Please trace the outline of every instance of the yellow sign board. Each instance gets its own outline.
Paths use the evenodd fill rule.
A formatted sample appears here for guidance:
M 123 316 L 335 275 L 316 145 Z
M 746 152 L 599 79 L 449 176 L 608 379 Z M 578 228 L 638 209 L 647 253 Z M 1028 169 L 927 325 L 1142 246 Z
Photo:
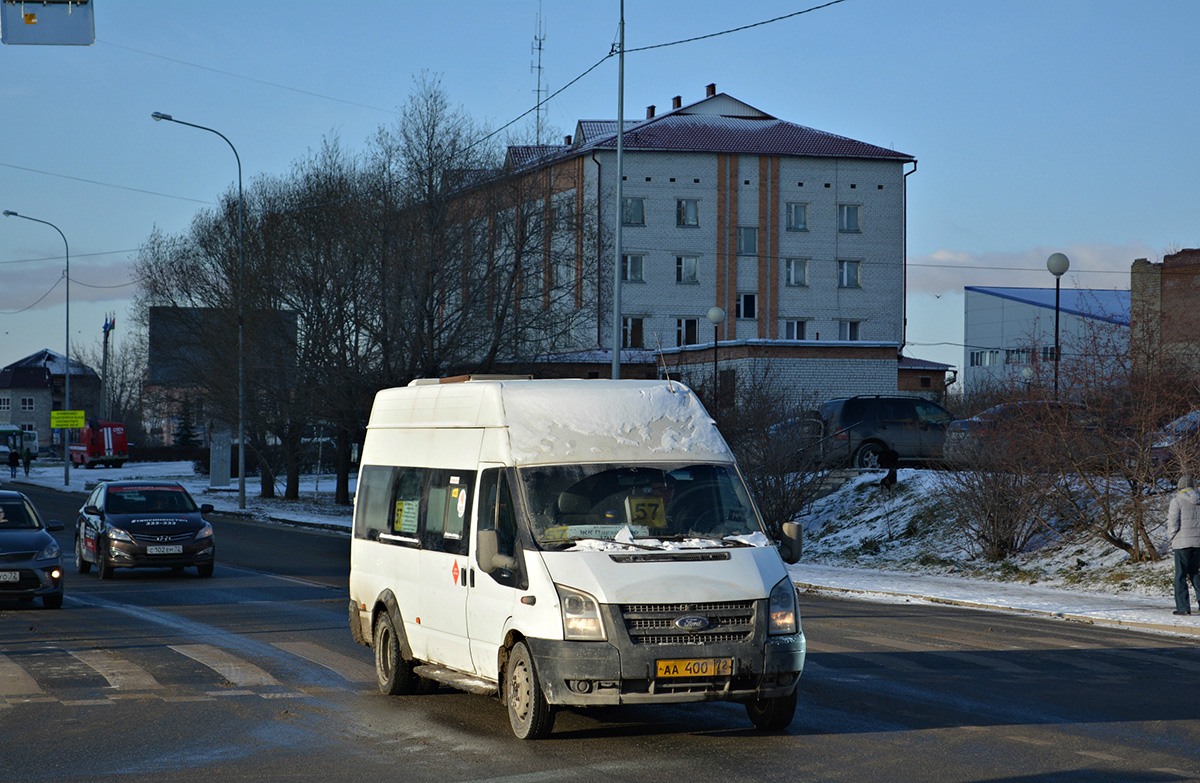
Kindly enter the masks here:
M 85 419 L 85 412 L 81 410 L 75 410 L 71 411 L 51 411 L 51 427 L 55 429 L 81 429 L 86 426 Z

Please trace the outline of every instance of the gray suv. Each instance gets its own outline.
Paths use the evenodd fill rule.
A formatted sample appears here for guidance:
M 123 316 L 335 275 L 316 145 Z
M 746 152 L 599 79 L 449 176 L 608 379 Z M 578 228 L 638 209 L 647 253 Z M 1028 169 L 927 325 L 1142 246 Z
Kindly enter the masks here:
M 954 418 L 944 407 L 921 398 L 888 396 L 859 396 L 832 400 L 820 405 L 819 412 L 825 427 L 824 451 L 826 458 L 836 463 L 845 462 L 854 467 L 872 469 L 895 467 L 895 463 L 917 463 L 941 460 L 947 426 Z

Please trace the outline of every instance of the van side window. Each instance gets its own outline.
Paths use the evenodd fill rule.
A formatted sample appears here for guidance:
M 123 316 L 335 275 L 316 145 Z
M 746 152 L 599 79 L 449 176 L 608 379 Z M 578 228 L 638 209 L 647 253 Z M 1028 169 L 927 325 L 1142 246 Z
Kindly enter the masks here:
M 517 545 L 518 538 L 515 511 L 506 472 L 501 469 L 489 469 L 482 472 L 480 487 L 481 496 L 478 529 L 483 530 L 495 530 L 497 534 L 499 554 L 515 557 L 521 562 L 521 554 Z M 497 570 L 489 574 L 496 582 L 509 586 L 524 589 L 528 586 L 520 574 L 504 570 Z
M 423 548 L 453 554 L 463 554 L 467 553 L 466 521 L 470 515 L 472 497 L 473 471 L 461 470 L 430 470 L 429 474 L 423 543 Z
M 362 539 L 379 540 L 379 534 L 390 532 L 391 517 L 390 506 L 393 468 L 385 466 L 362 466 L 357 482 L 354 527 L 354 537 Z

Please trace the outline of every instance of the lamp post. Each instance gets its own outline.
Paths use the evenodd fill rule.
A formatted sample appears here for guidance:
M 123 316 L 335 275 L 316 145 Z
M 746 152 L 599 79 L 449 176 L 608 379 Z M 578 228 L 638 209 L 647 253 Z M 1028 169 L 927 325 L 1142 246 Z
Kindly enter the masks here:
M 238 504 L 240 509 L 246 509 L 245 462 L 245 381 L 244 352 L 244 243 L 243 239 L 244 205 L 242 179 L 242 166 L 236 149 L 227 137 L 212 128 L 175 119 L 171 115 L 160 112 L 153 112 L 151 116 L 155 121 L 164 120 L 213 133 L 226 142 L 234 153 L 238 169 L 238 249 L 239 253 L 238 270 L 237 307 L 237 349 L 238 383 Z
M 1047 263 L 1047 268 L 1055 278 L 1055 339 L 1054 362 L 1054 383 L 1055 401 L 1059 399 L 1059 357 L 1060 353 L 1059 338 L 1060 290 L 1061 277 L 1069 270 L 1069 259 L 1065 254 L 1057 252 L 1049 256 Z
M 7 217 L 18 217 L 49 226 L 59 233 L 64 242 L 65 254 L 65 270 L 64 275 L 66 283 L 65 296 L 65 351 L 66 365 L 64 375 L 64 396 L 63 411 L 70 410 L 70 376 L 71 370 L 70 363 L 69 336 L 70 332 L 69 325 L 69 245 L 63 232 L 55 225 L 47 221 L 19 214 L 10 210 L 4 210 L 3 214 Z M 69 487 L 70 481 L 70 463 L 68 441 L 68 430 L 63 428 L 64 487 Z
M 718 340 L 718 330 L 721 324 L 726 319 L 726 313 L 724 309 L 714 306 L 707 313 L 707 319 L 714 325 L 714 373 L 713 402 L 715 406 L 718 402 L 718 389 L 719 383 L 717 346 Z

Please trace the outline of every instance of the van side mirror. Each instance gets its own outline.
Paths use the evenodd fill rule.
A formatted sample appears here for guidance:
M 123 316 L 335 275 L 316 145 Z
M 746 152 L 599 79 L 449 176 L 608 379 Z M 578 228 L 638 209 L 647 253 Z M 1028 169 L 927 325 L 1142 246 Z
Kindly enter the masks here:
M 205 503 L 200 505 L 200 512 L 202 515 L 212 513 L 214 510 L 214 505 L 207 503 Z
M 498 554 L 498 538 L 495 530 L 477 530 L 477 560 L 482 570 L 489 574 L 499 569 L 512 570 L 516 567 L 517 563 L 516 559 L 510 556 Z
M 101 517 L 99 518 L 103 519 L 103 514 L 97 506 L 91 505 L 86 505 L 82 510 L 85 515 Z
M 802 553 L 802 536 L 803 532 L 801 524 L 788 522 L 781 525 L 781 536 L 779 549 L 781 557 L 787 564 L 793 564 L 799 561 Z

